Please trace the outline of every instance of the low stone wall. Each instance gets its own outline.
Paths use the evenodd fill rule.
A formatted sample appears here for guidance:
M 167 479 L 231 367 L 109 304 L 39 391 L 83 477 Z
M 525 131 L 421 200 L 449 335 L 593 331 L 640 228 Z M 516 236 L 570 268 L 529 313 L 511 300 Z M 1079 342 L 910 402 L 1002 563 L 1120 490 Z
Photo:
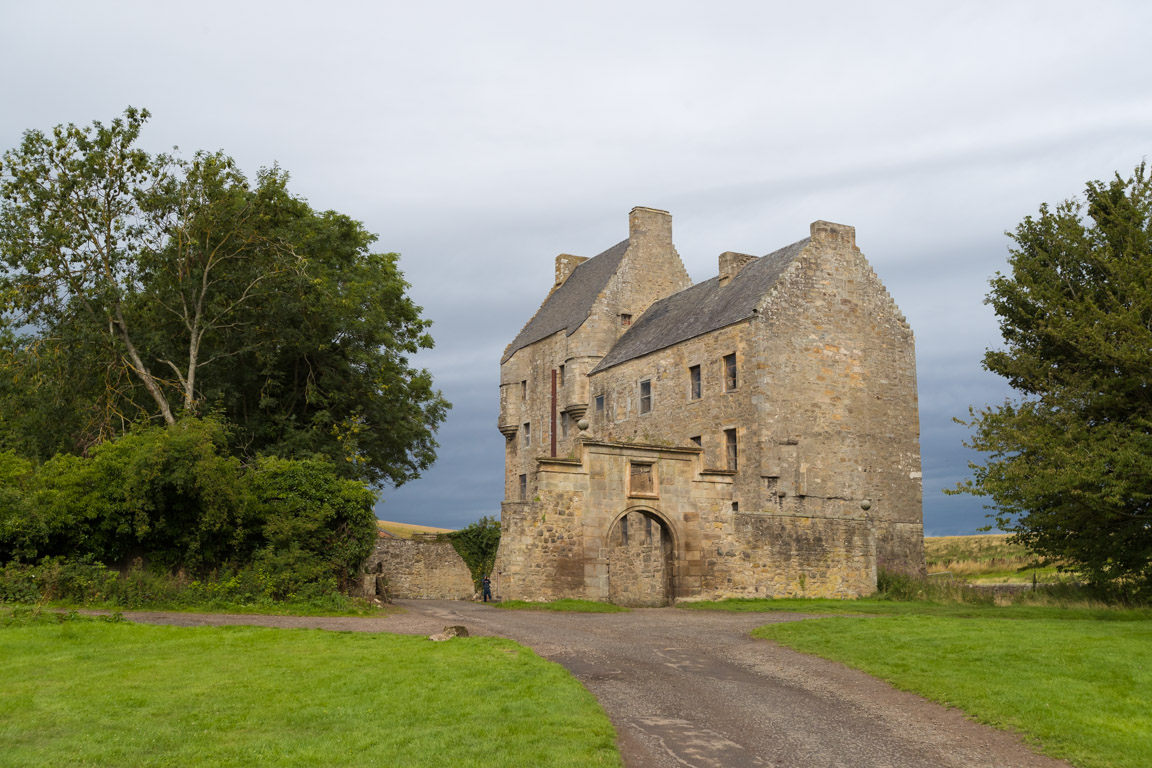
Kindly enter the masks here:
M 450 542 L 379 538 L 372 554 L 364 563 L 364 575 L 361 593 L 369 598 L 379 593 L 378 581 L 387 584 L 387 597 L 405 599 L 472 599 L 475 593 L 470 571 Z

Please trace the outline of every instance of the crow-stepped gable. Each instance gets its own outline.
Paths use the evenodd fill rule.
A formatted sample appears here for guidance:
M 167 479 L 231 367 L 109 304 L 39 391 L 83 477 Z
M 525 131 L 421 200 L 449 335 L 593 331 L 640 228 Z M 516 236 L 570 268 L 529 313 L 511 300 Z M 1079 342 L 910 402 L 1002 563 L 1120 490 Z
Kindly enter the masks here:
M 555 282 L 543 304 L 504 352 L 501 363 L 499 428 L 506 440 L 505 499 L 502 505 L 502 535 L 494 582 L 498 596 L 509 599 L 589 598 L 631 605 L 658 605 L 681 599 L 792 595 L 852 597 L 874 592 L 878 568 L 920 573 L 924 570 L 918 417 L 913 332 L 856 245 L 854 228 L 822 221 L 812 223 L 809 237 L 761 257 L 732 252 L 720 253 L 717 276 L 693 286 L 672 242 L 670 214 L 641 206 L 631 211 L 628 238 L 590 260 L 564 253 L 556 258 Z

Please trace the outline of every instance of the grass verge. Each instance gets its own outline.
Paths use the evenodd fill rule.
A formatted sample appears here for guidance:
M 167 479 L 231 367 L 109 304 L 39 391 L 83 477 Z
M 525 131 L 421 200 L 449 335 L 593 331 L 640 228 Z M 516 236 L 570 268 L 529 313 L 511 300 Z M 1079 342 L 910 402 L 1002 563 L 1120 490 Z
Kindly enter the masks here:
M 1044 752 L 1086 768 L 1141 768 L 1152 764 L 1152 709 L 1148 704 L 1148 691 L 1152 689 L 1152 621 L 1134 611 L 1113 612 L 1120 621 L 1095 621 L 1091 612 L 1064 612 L 1060 618 L 1041 617 L 1006 622 L 990 615 L 1017 618 L 1009 607 L 976 619 L 942 615 L 900 615 L 866 621 L 841 617 L 765 626 L 753 633 L 803 652 L 839 661 L 946 705 L 958 707 L 980 722 L 1021 733 Z
M 437 644 L 416 637 L 234 627 L 190 629 L 64 617 L 29 618 L 29 612 L 6 612 L 0 622 L 0 738 L 5 766 L 324 766 L 620 766 L 613 728 L 590 694 L 562 668 L 509 641 L 493 638 L 463 638 Z
M 628 608 L 608 603 L 588 600 L 572 599 L 561 599 L 549 602 L 505 601 L 493 604 L 497 607 L 508 610 L 524 610 L 593 613 L 608 613 L 629 612 Z

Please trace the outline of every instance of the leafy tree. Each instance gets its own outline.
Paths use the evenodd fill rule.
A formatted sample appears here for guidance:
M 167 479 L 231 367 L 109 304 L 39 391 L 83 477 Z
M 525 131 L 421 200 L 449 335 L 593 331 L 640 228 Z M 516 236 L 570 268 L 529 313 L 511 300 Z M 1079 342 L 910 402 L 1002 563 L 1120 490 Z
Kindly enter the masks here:
M 333 212 L 318 213 L 287 191 L 287 175 L 277 168 L 262 170 L 252 184 L 225 154 L 199 152 L 190 161 L 168 154 L 150 155 L 134 145 L 149 113 L 131 108 L 109 125 L 59 126 L 49 133 L 28 130 L 20 147 L 5 153 L 0 164 L 0 289 L 6 310 L 0 330 L 0 444 L 43 461 L 61 449 L 80 453 L 142 421 L 175 424 L 181 415 L 220 414 L 231 424 L 232 446 L 239 454 L 323 455 L 335 461 L 345 475 L 376 483 L 402 484 L 428 467 L 436 457 L 434 434 L 449 405 L 433 387 L 428 372 L 410 367 L 407 356 L 432 345 L 427 322 L 408 297 L 396 254 L 371 253 L 373 238 L 360 223 Z
M 257 517 L 262 520 L 264 545 L 257 554 L 256 562 L 266 570 L 265 576 L 272 584 L 272 596 L 279 599 L 331 585 L 346 591 L 358 568 L 371 551 L 377 536 L 376 519 L 373 510 L 375 495 L 361 484 L 339 478 L 330 463 L 321 461 L 292 461 L 265 456 L 253 467 L 252 490 L 258 504 Z
M 474 581 L 478 588 L 484 576 L 491 573 L 494 566 L 501 535 L 500 521 L 490 516 L 484 516 L 479 520 L 459 530 L 443 535 L 451 542 L 458 553 L 468 566 Z
M 1052 210 L 1042 205 L 1038 217 L 1027 217 L 1011 235 L 1010 275 L 996 274 L 987 299 L 999 317 L 1005 348 L 986 352 L 984 366 L 1008 380 L 1020 396 L 998 407 L 970 412 L 971 447 L 989 455 L 984 465 L 971 464 L 974 476 L 956 489 L 991 499 L 997 525 L 1043 556 L 1065 563 L 1096 583 L 1123 580 L 1144 587 L 1152 586 L 1152 182 L 1143 163 L 1130 178 L 1087 183 L 1084 201 L 1066 201 Z

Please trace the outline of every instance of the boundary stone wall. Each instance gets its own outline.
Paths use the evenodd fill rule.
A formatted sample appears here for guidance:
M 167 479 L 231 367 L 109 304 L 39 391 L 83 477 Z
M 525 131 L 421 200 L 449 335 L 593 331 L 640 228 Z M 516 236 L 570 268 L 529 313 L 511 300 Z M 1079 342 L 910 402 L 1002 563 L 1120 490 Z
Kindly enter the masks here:
M 466 600 L 474 598 L 475 590 L 469 569 L 450 542 L 442 541 L 428 541 L 388 538 L 379 538 L 372 553 L 365 562 L 363 568 L 364 573 L 361 591 L 363 596 L 372 597 L 378 595 L 377 578 L 381 576 L 386 583 L 389 597 L 404 599 L 441 599 Z

